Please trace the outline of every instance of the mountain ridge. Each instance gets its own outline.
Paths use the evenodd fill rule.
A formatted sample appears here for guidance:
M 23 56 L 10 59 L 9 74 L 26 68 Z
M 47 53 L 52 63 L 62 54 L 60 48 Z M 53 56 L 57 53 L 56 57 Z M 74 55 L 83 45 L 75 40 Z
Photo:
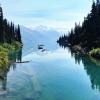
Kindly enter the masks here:
M 21 29 L 22 41 L 24 45 L 23 47 L 23 51 L 26 52 L 30 49 L 34 49 L 32 50 L 35 51 L 37 50 L 37 46 L 38 44 L 42 44 L 46 46 L 45 47 L 48 49 L 51 49 L 52 46 L 52 49 L 56 49 L 57 45 L 56 47 L 56 41 L 57 39 L 60 35 L 60 33 L 55 30 L 50 29 L 48 30 L 43 28 L 43 31 L 41 27 L 41 31 L 39 27 L 39 31 L 37 28 L 31 29 L 24 26 L 21 26 Z

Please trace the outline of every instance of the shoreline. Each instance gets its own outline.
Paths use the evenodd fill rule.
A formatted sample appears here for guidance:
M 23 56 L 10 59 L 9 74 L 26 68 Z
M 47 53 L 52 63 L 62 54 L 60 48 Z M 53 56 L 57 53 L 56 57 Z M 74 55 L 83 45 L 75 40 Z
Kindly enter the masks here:
M 17 53 L 22 47 L 22 44 L 16 41 L 14 44 L 10 44 L 6 43 L 0 44 L 0 67 L 9 65 L 12 61 L 13 59 L 12 60 L 13 56 L 13 53 Z
M 78 45 L 73 45 L 75 46 L 70 46 L 70 48 L 74 50 L 76 53 L 80 53 L 86 55 L 87 55 L 98 61 L 100 61 L 100 58 L 99 60 L 100 56 L 98 54 L 99 57 L 96 57 L 96 54 L 92 55 L 91 52 L 93 50 L 91 50 L 87 52 L 86 53 L 85 48 L 82 48 L 82 47 Z

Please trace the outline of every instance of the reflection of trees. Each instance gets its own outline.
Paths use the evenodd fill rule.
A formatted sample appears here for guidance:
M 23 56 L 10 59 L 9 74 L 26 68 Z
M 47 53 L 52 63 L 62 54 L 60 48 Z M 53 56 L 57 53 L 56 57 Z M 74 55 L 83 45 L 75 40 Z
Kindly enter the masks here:
M 2 84 L 1 90 L 5 90 L 4 91 L 6 90 L 7 78 L 7 74 L 10 68 L 10 65 L 6 66 L 4 66 L 0 67 L 0 78 L 1 86 Z
M 68 45 L 64 43 L 60 42 L 58 43 L 60 47 L 64 48 L 68 47 Z
M 21 62 L 22 60 L 22 47 L 20 50 L 15 53 L 16 52 L 10 52 L 9 56 L 9 60 L 12 62 L 17 62 L 15 61 Z
M 73 53 L 72 49 L 71 52 L 72 57 L 76 58 L 75 59 L 75 63 L 77 64 L 81 64 L 79 63 L 82 62 L 84 66 L 84 68 L 89 76 L 90 78 L 91 83 L 91 87 L 94 89 L 98 89 L 100 92 L 100 65 L 97 64 L 91 60 L 88 56 L 76 53 Z
M 6 91 L 7 89 L 7 74 L 9 71 L 11 66 L 12 67 L 13 67 L 14 70 L 16 67 L 16 63 L 15 63 L 17 59 L 17 61 L 21 61 L 22 55 L 22 49 L 20 50 L 16 53 L 15 52 L 11 52 L 9 55 L 9 59 L 10 63 L 9 64 L 4 66 L 0 66 L 0 81 L 1 89 L 0 90 L 2 91 Z
M 97 65 L 93 62 L 87 57 L 86 60 L 84 57 L 82 61 L 82 62 L 84 65 L 84 67 L 86 71 L 90 78 L 93 90 L 94 89 L 98 89 L 100 92 L 100 65 Z
M 98 64 L 94 61 L 89 58 L 90 57 L 82 54 L 76 53 L 75 52 L 75 51 L 69 48 L 68 47 L 69 52 L 70 50 L 71 56 L 75 58 L 75 62 L 76 64 L 80 64 L 80 62 L 82 62 L 84 66 L 84 68 L 86 71 L 86 72 L 90 79 L 91 83 L 92 90 L 93 89 L 98 89 L 100 92 L 100 64 Z M 62 47 L 65 48 L 68 46 L 61 44 L 58 44 Z
M 23 61 L 22 60 L 22 47 L 16 54 L 16 60 L 19 62 Z

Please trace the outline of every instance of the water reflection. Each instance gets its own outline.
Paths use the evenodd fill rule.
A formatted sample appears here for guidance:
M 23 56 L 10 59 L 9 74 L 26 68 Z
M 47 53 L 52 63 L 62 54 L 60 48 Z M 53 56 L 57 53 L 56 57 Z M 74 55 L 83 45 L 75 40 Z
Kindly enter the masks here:
M 22 60 L 21 61 L 22 57 L 22 49 L 19 50 L 19 51 L 15 53 L 16 52 L 10 52 L 9 57 L 9 61 L 11 62 L 7 65 L 3 66 L 0 67 L 0 86 L 1 84 L 0 89 L 0 96 L 2 93 L 6 93 L 7 89 L 7 75 L 11 67 L 14 69 L 16 68 L 16 63 L 14 62 L 18 61 L 21 62 Z
M 4 91 L 8 88 L 6 87 L 7 79 L 7 74 L 9 70 L 9 65 L 7 66 L 0 67 L 0 76 L 1 88 L 0 90 L 3 91 Z
M 75 59 L 75 63 L 78 64 L 82 63 L 84 66 L 84 68 L 86 72 L 90 79 L 91 83 L 91 88 L 94 89 L 95 89 L 100 91 L 100 61 L 97 61 L 90 57 L 89 56 L 77 53 L 69 47 L 68 48 L 67 46 L 63 44 L 64 45 L 60 44 L 59 44 L 61 47 L 66 48 L 66 46 L 71 54 L 71 56 Z
M 22 47 L 16 54 L 16 58 L 17 62 L 22 62 Z

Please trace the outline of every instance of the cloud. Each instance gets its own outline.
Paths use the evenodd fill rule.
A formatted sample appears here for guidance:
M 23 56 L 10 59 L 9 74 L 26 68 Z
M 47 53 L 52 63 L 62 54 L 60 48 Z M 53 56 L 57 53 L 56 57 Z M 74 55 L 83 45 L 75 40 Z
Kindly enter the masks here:
M 83 19 L 87 14 L 90 10 L 91 6 L 91 0 L 69 0 L 71 1 L 67 0 L 8 0 L 10 1 L 4 0 L 0 0 L 0 1 L 2 4 L 4 11 L 4 16 L 8 18 L 7 19 L 14 21 L 16 24 L 18 23 L 22 25 L 23 24 L 28 27 L 30 27 L 38 25 L 43 25 L 55 27 L 59 27 L 65 28 L 65 27 L 69 29 L 69 28 L 73 27 L 74 23 L 77 22 L 82 21 Z

